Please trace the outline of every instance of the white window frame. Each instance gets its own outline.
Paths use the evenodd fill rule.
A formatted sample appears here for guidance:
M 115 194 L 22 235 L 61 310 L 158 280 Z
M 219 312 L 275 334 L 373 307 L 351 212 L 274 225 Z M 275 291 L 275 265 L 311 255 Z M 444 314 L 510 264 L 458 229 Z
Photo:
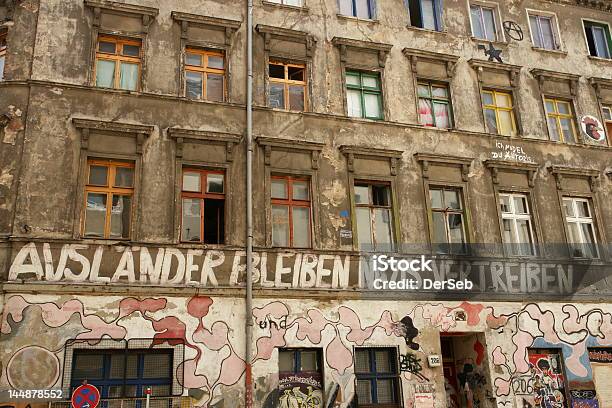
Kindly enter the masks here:
M 299 0 L 297 1 L 301 4 L 296 5 L 294 4 L 290 4 L 286 3 L 290 0 L 264 0 L 264 3 L 271 3 L 282 6 L 295 7 L 305 8 L 305 0 Z
M 527 221 L 528 223 L 531 240 L 530 244 L 532 253 L 528 254 L 521 253 L 520 248 L 517 254 L 513 249 L 511 255 L 516 256 L 536 256 L 536 242 L 533 225 L 533 216 L 530 205 L 529 196 L 523 193 L 517 193 L 506 192 L 502 193 L 499 193 L 499 202 L 502 221 L 502 241 L 507 245 L 520 245 L 519 239 L 517 221 Z M 512 242 L 505 242 L 503 233 L 504 229 L 503 220 L 511 220 L 513 240 Z M 525 202 L 527 213 L 523 214 L 516 212 L 514 200 L 516 198 L 522 198 Z M 501 209 L 502 197 L 508 197 L 510 205 L 510 212 L 505 212 Z
M 594 245 L 595 253 L 593 259 L 599 259 L 599 253 L 596 228 L 594 214 L 594 208 L 589 198 L 569 196 L 562 196 L 562 210 L 564 214 L 567 232 L 567 237 L 570 248 L 577 244 L 580 245 Z M 576 224 L 580 227 L 583 224 L 590 224 L 593 231 L 593 235 L 594 241 L 591 243 L 586 242 L 582 228 L 578 228 L 579 238 L 580 242 L 570 242 L 570 231 L 569 224 L 571 223 Z M 579 202 L 585 202 L 589 211 L 590 217 L 578 217 L 577 204 Z M 574 216 L 571 217 L 565 214 L 565 202 L 570 200 Z M 586 256 L 585 255 L 577 258 L 583 258 L 592 259 Z
M 531 42 L 533 47 L 540 50 L 555 51 L 561 51 L 563 48 L 560 34 L 560 30 L 556 13 L 540 11 L 541 10 L 526 9 L 527 15 L 527 24 L 529 28 Z M 551 20 L 551 26 L 553 37 L 554 44 L 555 48 L 549 49 L 537 46 L 535 42 L 535 35 L 539 33 L 534 33 L 531 27 L 531 23 L 530 19 L 532 16 L 538 18 L 538 26 L 541 34 L 540 18 L 547 18 Z
M 469 17 L 470 22 L 471 34 L 474 39 L 481 41 L 501 42 L 505 42 L 505 36 L 501 24 L 501 20 L 502 22 L 500 11 L 499 4 L 494 2 L 478 1 L 471 1 L 467 3 L 467 9 Z M 493 10 L 494 23 L 495 29 L 495 39 L 492 41 L 485 38 L 481 38 L 476 36 L 474 30 L 474 23 L 472 19 L 471 7 L 476 6 L 481 8 L 480 16 L 482 22 L 483 20 L 482 8 L 487 8 Z
M 582 30 L 586 48 L 587 54 L 590 58 L 594 58 L 599 59 L 608 60 L 612 59 L 612 51 L 609 44 L 606 40 L 606 44 L 608 49 L 608 55 L 610 55 L 610 58 L 607 58 L 599 56 L 595 56 L 591 55 L 588 43 L 588 39 L 586 33 L 585 22 L 589 22 L 604 25 L 608 27 L 608 31 L 612 36 L 612 29 L 609 22 L 599 20 L 582 18 Z M 607 40 L 607 36 L 606 39 Z

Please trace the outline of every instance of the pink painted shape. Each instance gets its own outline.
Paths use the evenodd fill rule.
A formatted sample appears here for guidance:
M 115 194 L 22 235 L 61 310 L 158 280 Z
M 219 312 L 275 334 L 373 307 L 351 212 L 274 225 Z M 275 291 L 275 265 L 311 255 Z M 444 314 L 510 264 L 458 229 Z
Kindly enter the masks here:
M 365 329 L 361 329 L 361 323 L 358 315 L 350 308 L 342 306 L 338 309 L 339 317 L 339 324 L 348 327 L 350 330 L 347 336 L 347 340 L 358 345 L 362 345 L 368 338 L 370 338 L 376 326 L 371 326 Z
M 516 372 L 520 373 L 524 373 L 528 371 L 529 367 L 527 357 L 527 348 L 530 347 L 534 340 L 533 334 L 520 330 L 514 335 L 513 340 L 517 346 L 517 349 L 514 354 L 513 359 L 515 366 Z
M 228 386 L 236 384 L 240 379 L 245 370 L 245 361 L 239 357 L 232 349 L 231 355 L 224 359 L 221 365 L 220 375 L 215 385 L 222 384 Z
M 499 377 L 494 380 L 494 383 L 496 387 L 496 395 L 499 396 L 505 396 L 509 395 L 510 391 L 510 381 Z
M 327 362 L 330 367 L 338 371 L 340 375 L 344 374 L 347 368 L 353 364 L 351 351 L 344 345 L 338 333 L 334 338 L 329 344 L 326 349 Z
M 193 296 L 189 301 L 187 305 L 187 310 L 190 315 L 199 319 L 201 319 L 207 315 L 209 311 L 210 306 L 213 304 L 213 300 L 209 297 L 205 296 Z
M 319 310 L 314 309 L 310 309 L 307 313 L 308 318 L 299 318 L 295 320 L 293 324 L 297 324 L 298 328 L 296 336 L 299 340 L 303 340 L 307 338 L 314 344 L 319 344 L 321 341 L 323 331 L 328 324 L 331 324 Z
M 492 355 L 493 359 L 493 364 L 499 366 L 499 365 L 503 365 L 507 363 L 507 359 L 505 354 L 503 352 L 501 346 L 497 346 L 493 351 Z
M 218 351 L 227 345 L 231 345 L 228 339 L 229 329 L 226 323 L 218 321 L 211 326 L 211 330 L 209 331 L 205 329 L 200 330 L 193 334 L 193 341 L 202 343 L 210 350 Z

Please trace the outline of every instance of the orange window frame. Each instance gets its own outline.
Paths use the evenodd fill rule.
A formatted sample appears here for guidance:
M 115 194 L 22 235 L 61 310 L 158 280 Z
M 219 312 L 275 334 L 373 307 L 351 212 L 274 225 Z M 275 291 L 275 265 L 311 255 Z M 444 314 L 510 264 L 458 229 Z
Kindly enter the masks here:
M 309 232 L 309 242 L 312 246 L 312 234 L 311 230 L 312 226 L 312 220 L 311 199 L 312 193 L 310 183 L 310 179 L 306 177 L 280 176 L 271 176 L 271 180 L 283 180 L 287 183 L 285 185 L 287 198 L 285 199 L 271 197 L 271 206 L 278 205 L 288 206 L 289 227 L 289 243 L 288 247 L 294 247 L 293 224 L 293 207 L 309 208 L 308 224 Z M 292 187 L 294 182 L 306 182 L 308 186 L 308 193 L 309 200 L 301 200 L 293 199 L 293 189 Z
M 226 181 L 225 172 L 221 170 L 211 170 L 185 167 L 182 172 L 183 177 L 181 181 L 181 226 L 183 221 L 183 209 L 182 202 L 183 198 L 199 199 L 201 201 L 200 210 L 200 238 L 199 242 L 204 242 L 204 200 L 209 199 L 226 200 Z M 193 173 L 199 173 L 200 177 L 200 192 L 186 191 L 185 192 L 183 184 L 184 174 L 188 172 Z M 206 192 L 207 184 L 207 176 L 210 174 L 217 174 L 223 176 L 223 185 L 224 193 L 210 193 Z M 182 233 L 182 226 L 181 228 L 181 241 L 184 242 L 191 242 L 189 241 L 183 240 Z M 224 226 L 220 224 L 219 228 L 224 228 Z
M 297 64 L 287 63 L 279 61 L 275 61 L 271 60 L 268 65 L 268 71 L 270 65 L 282 66 L 284 69 L 284 79 L 269 77 L 269 81 L 275 83 L 282 84 L 284 87 L 284 94 L 285 110 L 290 110 L 290 103 L 289 96 L 290 98 L 289 87 L 292 85 L 300 85 L 303 87 L 304 103 L 304 112 L 308 109 L 307 87 L 306 72 L 306 64 Z M 288 71 L 290 67 L 299 68 L 304 69 L 304 81 L 290 80 L 289 77 Z
M 95 81 L 97 77 L 97 62 L 100 60 L 113 61 L 115 64 L 113 83 L 113 89 L 120 89 L 120 75 L 121 71 L 118 66 L 122 62 L 134 63 L 138 65 L 138 82 L 136 85 L 136 89 L 140 89 L 140 84 L 142 65 L 142 41 L 113 36 L 99 35 L 96 45 L 96 54 L 93 77 Z M 139 46 L 139 56 L 135 57 L 122 55 L 123 47 L 125 45 Z M 100 42 L 107 42 L 115 44 L 115 53 L 112 54 L 100 51 Z
M 87 174 L 84 199 L 84 207 L 82 220 L 82 232 L 85 236 L 85 229 L 87 213 L 87 199 L 89 193 L 107 194 L 105 222 L 103 237 L 107 240 L 110 236 L 111 222 L 112 201 L 113 195 L 124 196 L 128 196 L 133 199 L 134 193 L 134 187 L 114 187 L 117 168 L 130 168 L 135 169 L 135 163 L 109 160 L 91 159 L 87 161 Z M 107 182 L 106 186 L 89 184 L 90 172 L 92 166 L 100 166 L 107 167 Z M 132 218 L 133 200 L 131 209 L 130 207 L 130 221 Z M 135 181 L 135 173 L 134 178 Z
M 193 72 L 202 73 L 202 100 L 208 100 L 207 91 L 207 86 L 208 74 L 212 74 L 221 75 L 223 78 L 223 99 L 225 102 L 226 96 L 226 68 L 225 53 L 220 51 L 203 50 L 194 48 L 187 47 L 184 53 L 196 54 L 202 56 L 202 66 L 188 65 L 185 58 L 184 68 L 186 72 Z M 224 68 L 222 69 L 210 68 L 208 61 L 210 56 L 223 58 L 224 62 Z M 185 74 L 183 79 L 184 83 L 185 93 L 186 95 L 186 76 Z

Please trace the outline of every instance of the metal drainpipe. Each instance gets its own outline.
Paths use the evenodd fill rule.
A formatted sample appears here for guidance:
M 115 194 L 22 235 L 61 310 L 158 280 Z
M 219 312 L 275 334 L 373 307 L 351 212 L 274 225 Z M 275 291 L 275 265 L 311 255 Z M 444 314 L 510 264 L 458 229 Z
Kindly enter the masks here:
M 245 385 L 246 389 L 245 394 L 245 408 L 253 408 L 252 352 L 253 325 L 252 312 L 253 297 L 252 288 L 253 263 L 252 261 L 253 245 L 253 215 L 252 211 L 253 203 L 252 171 L 253 151 L 253 0 L 247 0 L 247 83 L 246 142 L 247 146 L 246 155 L 246 229 L 246 271 L 245 332 Z

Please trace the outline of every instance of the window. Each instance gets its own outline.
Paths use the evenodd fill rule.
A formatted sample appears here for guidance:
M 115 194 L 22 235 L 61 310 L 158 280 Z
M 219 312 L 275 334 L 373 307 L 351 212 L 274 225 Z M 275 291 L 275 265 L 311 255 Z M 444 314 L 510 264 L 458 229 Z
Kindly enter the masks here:
M 134 163 L 92 159 L 88 161 L 88 172 L 85 197 L 84 237 L 125 239 L 130 237 L 132 203 L 134 192 Z
M 172 395 L 172 379 L 173 355 L 171 350 L 74 350 L 71 380 L 71 392 L 85 380 L 99 389 L 102 398 L 124 397 L 144 397 L 146 388 L 151 387 L 153 396 L 160 397 Z
M 512 95 L 509 93 L 490 90 L 483 90 L 482 97 L 486 128 L 488 133 L 509 136 L 515 136 L 517 132 Z
M 360 182 L 355 182 L 354 189 L 356 219 L 358 240 L 360 247 L 365 246 L 365 250 L 391 250 L 394 242 L 393 223 L 393 213 L 391 191 L 389 184 Z
M 95 83 L 96 87 L 111 88 L 129 90 L 137 90 L 139 85 L 141 62 L 141 41 L 137 40 L 106 36 L 99 36 L 98 41 L 96 54 Z
M 225 93 L 225 62 L 224 53 L 220 51 L 199 50 L 194 48 L 187 48 L 185 55 L 185 88 L 187 97 L 193 99 L 199 99 L 218 102 L 223 102 Z
M 268 0 L 269 2 L 279 4 L 293 6 L 302 7 L 303 5 L 303 0 Z
M 608 138 L 612 139 L 612 106 L 603 106 L 603 109 L 602 107 L 604 121 Z
M 466 233 L 464 223 L 464 209 L 462 198 L 461 190 L 457 188 L 441 187 L 430 187 L 429 190 L 430 199 L 433 242 L 436 252 L 447 253 L 466 253 L 465 242 Z
M 566 218 L 568 233 L 568 239 L 571 249 L 572 256 L 580 258 L 598 258 L 597 242 L 591 205 L 590 201 L 585 198 L 564 197 L 563 200 L 564 213 Z
M 225 176 L 223 171 L 215 171 L 189 168 L 183 170 L 182 193 L 182 219 L 181 240 L 191 242 L 202 242 L 206 244 L 224 244 L 225 206 Z
M 490 7 L 486 7 L 479 5 L 471 5 L 470 10 L 473 34 L 475 38 L 491 41 L 498 41 L 497 24 L 495 16 L 495 9 Z
M 609 26 L 608 24 L 599 23 L 587 21 L 584 21 L 584 26 L 585 32 L 589 53 L 591 56 L 609 59 L 611 58 L 612 41 Z
M 294 111 L 304 111 L 306 106 L 306 67 L 302 64 L 291 64 L 280 62 L 271 62 L 269 65 L 269 93 L 268 104 L 270 107 Z
M 441 18 L 442 14 L 442 0 L 408 0 L 408 4 L 410 16 L 411 26 L 438 31 L 442 31 L 442 23 Z
M 550 139 L 554 141 L 560 141 L 568 143 L 576 143 L 576 131 L 573 112 L 569 101 L 560 100 L 549 98 L 545 98 L 545 106 Z
M 357 404 L 361 407 L 380 406 L 391 407 L 400 407 L 400 395 L 397 361 L 397 350 L 393 348 L 355 348 L 355 366 Z
M 5 61 L 7 45 L 6 44 L 6 33 L 0 33 L 0 80 L 4 80 L 4 75 Z
M 279 406 L 286 407 L 302 406 L 303 407 L 322 407 L 323 403 L 322 382 L 323 378 L 322 374 L 321 355 L 320 349 L 279 349 Z M 299 401 L 299 405 L 294 405 L 296 400 Z
M 528 198 L 525 194 L 504 193 L 499 195 L 502 218 L 503 242 L 511 255 L 524 256 L 531 256 L 535 255 L 534 240 L 535 242 L 532 222 L 532 218 L 529 206 Z
M 420 123 L 426 126 L 442 128 L 452 128 L 452 120 L 451 103 L 448 86 L 429 82 L 418 82 L 419 110 Z
M 346 77 L 348 116 L 355 117 L 373 119 L 383 119 L 382 108 L 382 93 L 380 80 L 380 76 L 376 74 L 352 71 L 346 71 Z
M 540 15 L 528 13 L 530 28 L 533 44 L 535 47 L 549 50 L 555 50 L 560 48 L 559 43 L 556 38 L 555 21 L 553 16 Z
M 339 0 L 340 14 L 342 15 L 349 16 L 366 19 L 373 19 L 375 15 L 375 5 L 374 0 Z
M 271 176 L 271 183 L 272 217 L 272 244 L 276 247 L 283 247 L 306 248 L 311 247 L 311 213 L 310 190 L 309 179 L 301 177 L 283 176 Z

